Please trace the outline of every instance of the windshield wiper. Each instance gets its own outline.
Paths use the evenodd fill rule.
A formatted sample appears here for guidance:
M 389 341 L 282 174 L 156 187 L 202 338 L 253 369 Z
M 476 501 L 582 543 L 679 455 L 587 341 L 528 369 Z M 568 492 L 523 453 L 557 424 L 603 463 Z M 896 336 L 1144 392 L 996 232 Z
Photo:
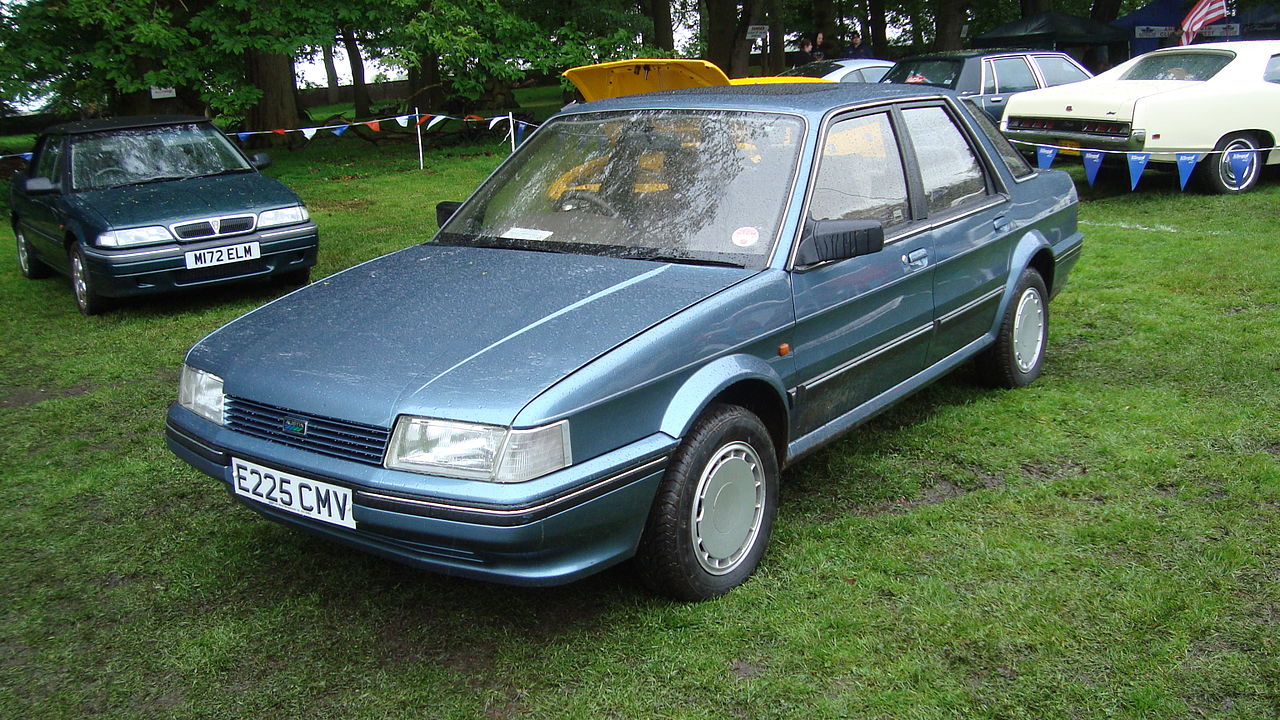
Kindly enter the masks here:
M 648 252 L 632 252 L 617 256 L 626 259 L 635 259 L 678 264 L 741 268 L 747 267 L 743 264 L 729 261 L 707 259 Z

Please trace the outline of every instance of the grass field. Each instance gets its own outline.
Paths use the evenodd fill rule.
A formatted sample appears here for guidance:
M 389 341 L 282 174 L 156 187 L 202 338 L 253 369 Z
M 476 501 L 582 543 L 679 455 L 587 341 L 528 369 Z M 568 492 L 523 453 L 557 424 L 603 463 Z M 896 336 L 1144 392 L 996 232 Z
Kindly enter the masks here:
M 1178 193 L 1171 177 L 1150 174 L 1137 194 L 1120 185 L 1089 191 L 1080 210 L 1087 248 L 1067 288 L 1053 304 L 1047 372 L 1033 387 L 1014 392 L 982 389 L 961 371 L 786 471 L 773 546 L 757 577 L 720 600 L 685 606 L 647 595 L 624 566 L 561 589 L 527 590 L 443 578 L 329 545 L 260 519 L 165 450 L 162 429 L 184 351 L 204 334 L 282 292 L 266 284 L 125 304 L 105 317 L 81 318 L 62 277 L 34 282 L 19 277 L 8 227 L 0 228 L 0 504 L 0 716 L 17 718 L 1100 718 L 1259 718 L 1280 716 L 1280 242 L 1275 225 L 1280 177 L 1239 198 Z M 304 196 L 324 234 L 317 278 L 432 235 L 436 201 L 462 198 L 506 152 L 496 141 L 432 151 L 420 173 L 414 146 L 329 139 L 277 156 L 271 171 Z

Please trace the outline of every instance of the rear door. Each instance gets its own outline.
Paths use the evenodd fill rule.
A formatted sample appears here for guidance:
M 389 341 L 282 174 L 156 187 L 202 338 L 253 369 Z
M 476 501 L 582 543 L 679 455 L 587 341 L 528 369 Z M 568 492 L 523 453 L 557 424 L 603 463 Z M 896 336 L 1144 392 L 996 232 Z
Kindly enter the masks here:
M 983 91 L 978 101 L 984 112 L 996 122 L 1001 120 L 1008 96 L 1013 93 L 1039 88 L 1037 77 L 1023 55 L 1011 55 L 984 59 L 983 80 Z
M 807 206 L 807 221 L 838 219 L 880 220 L 886 231 L 886 245 L 880 252 L 805 268 L 795 267 L 791 275 L 797 322 L 793 352 L 796 401 L 793 416 L 794 437 L 805 435 L 853 410 L 921 371 L 932 332 L 933 297 L 929 236 L 911 209 L 915 173 L 904 165 L 898 118 L 887 108 L 840 117 L 830 123 L 822 141 Z

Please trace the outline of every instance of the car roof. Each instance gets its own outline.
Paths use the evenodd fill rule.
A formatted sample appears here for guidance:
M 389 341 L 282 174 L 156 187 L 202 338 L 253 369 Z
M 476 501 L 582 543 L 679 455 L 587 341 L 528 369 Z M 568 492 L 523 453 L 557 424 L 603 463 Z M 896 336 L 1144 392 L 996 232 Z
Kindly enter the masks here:
M 78 134 L 178 124 L 187 124 L 195 122 L 209 122 L 205 117 L 189 115 L 154 115 L 152 116 L 134 116 L 76 121 L 54 125 L 45 129 L 42 133 L 46 135 L 63 134 Z
M 912 55 L 901 58 L 898 62 L 927 59 L 955 59 L 959 60 L 993 56 L 1018 54 L 1055 55 L 1066 55 L 1059 51 L 1022 48 L 988 49 L 974 49 L 947 51 L 942 51 Z
M 720 86 L 653 92 L 567 106 L 562 113 L 569 114 L 613 110 L 640 109 L 692 109 L 737 110 L 802 114 L 816 119 L 833 109 L 884 100 L 938 97 L 949 92 L 933 86 L 924 87 L 875 83 L 770 83 L 754 85 Z

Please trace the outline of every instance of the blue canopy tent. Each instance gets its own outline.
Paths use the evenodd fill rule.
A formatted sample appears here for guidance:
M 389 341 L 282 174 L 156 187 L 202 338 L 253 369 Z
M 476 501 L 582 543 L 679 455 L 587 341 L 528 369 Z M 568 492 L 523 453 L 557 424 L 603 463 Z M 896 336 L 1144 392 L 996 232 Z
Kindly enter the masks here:
M 1177 38 L 1162 36 L 1178 26 L 1194 4 L 1195 0 L 1155 0 L 1135 11 L 1112 22 L 1112 26 L 1125 30 L 1128 34 L 1131 53 L 1135 56 L 1177 43 Z M 1213 23 L 1208 27 L 1215 28 L 1239 24 L 1241 33 L 1233 35 L 1215 35 L 1202 31 L 1195 42 L 1226 41 L 1248 39 L 1280 39 L 1280 7 L 1267 5 L 1244 9 L 1224 20 Z

